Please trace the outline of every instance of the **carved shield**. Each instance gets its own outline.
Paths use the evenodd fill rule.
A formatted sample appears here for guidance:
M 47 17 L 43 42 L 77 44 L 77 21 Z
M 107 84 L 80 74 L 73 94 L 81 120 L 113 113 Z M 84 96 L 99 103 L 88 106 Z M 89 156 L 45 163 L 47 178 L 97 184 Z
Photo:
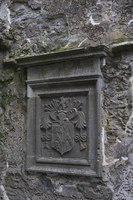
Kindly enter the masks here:
M 61 124 L 53 124 L 52 127 L 52 137 L 51 146 L 62 155 L 67 152 L 71 151 L 73 147 L 74 141 L 74 125 L 70 122 L 64 122 Z

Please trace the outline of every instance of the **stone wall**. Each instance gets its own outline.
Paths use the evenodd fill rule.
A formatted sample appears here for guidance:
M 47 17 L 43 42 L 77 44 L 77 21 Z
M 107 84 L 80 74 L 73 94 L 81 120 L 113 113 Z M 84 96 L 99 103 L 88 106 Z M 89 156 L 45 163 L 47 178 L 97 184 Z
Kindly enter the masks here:
M 73 199 L 80 200 L 133 200 L 133 116 L 132 109 L 133 79 L 133 52 L 132 48 L 133 30 L 133 21 L 132 16 L 133 8 L 133 4 L 132 0 L 61 0 L 6 0 L 4 1 L 0 0 L 0 173 L 0 191 L 1 199 L 6 200 L 69 200 Z M 25 171 L 26 139 L 26 107 L 27 103 L 26 92 L 26 70 L 19 68 L 12 61 L 3 66 L 3 60 L 9 60 L 13 61 L 15 57 L 22 57 L 54 51 L 60 51 L 83 47 L 96 46 L 102 43 L 110 48 L 110 55 L 102 70 L 104 82 L 103 91 L 103 108 L 104 112 L 103 123 L 103 130 L 101 134 L 101 139 L 103 154 L 103 173 L 102 178 L 70 176 L 64 175 L 56 175 L 40 173 L 30 173 Z
M 1 22 L 0 38 L 1 44 L 7 47 L 12 46 L 10 50 L 10 57 L 23 56 L 31 54 L 35 54 L 44 53 L 50 51 L 57 51 L 65 49 L 86 46 L 95 46 L 101 44 L 111 45 L 113 43 L 121 42 L 127 40 L 133 39 L 133 21 L 132 16 L 133 8 L 133 4 L 132 0 L 63 0 L 64 1 L 56 0 L 45 1 L 41 0 L 5 0 L 4 2 L 1 0 L 0 3 L 0 24 Z

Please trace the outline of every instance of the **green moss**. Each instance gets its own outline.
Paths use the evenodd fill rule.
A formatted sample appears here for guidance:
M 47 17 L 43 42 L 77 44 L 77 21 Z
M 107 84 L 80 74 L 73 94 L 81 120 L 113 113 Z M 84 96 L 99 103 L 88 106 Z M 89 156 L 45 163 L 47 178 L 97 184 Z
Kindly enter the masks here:
M 29 56 L 29 51 L 22 51 L 22 52 L 19 57 L 23 58 Z
M 8 104 L 9 105 L 10 100 L 11 96 L 5 93 L 6 94 L 2 94 L 1 99 L 1 106 L 5 111 Z
M 75 48 L 77 48 L 78 45 L 77 42 L 72 42 L 70 43 L 66 44 L 68 45 L 63 46 L 59 45 L 56 49 L 54 49 L 55 52 L 59 52 L 67 50 L 71 50 Z
M 126 40 L 126 36 L 123 34 L 124 33 L 119 30 L 116 30 L 114 31 L 111 33 L 110 32 L 110 37 L 113 42 L 114 43 L 118 43 L 122 42 Z

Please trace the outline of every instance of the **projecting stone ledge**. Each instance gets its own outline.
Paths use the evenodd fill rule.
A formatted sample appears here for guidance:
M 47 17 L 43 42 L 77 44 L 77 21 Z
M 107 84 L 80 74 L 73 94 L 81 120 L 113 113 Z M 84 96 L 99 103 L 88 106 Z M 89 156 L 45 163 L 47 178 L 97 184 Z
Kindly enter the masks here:
M 133 41 L 124 41 L 126 42 L 117 43 L 119 44 L 114 44 L 112 47 L 112 53 L 116 54 L 120 54 L 119 53 L 127 51 L 128 52 L 129 51 L 133 51 Z
M 109 55 L 109 50 L 106 46 L 102 45 L 101 46 L 84 48 L 80 48 L 71 50 L 67 50 L 59 52 L 51 52 L 39 55 L 35 55 L 23 57 L 7 59 L 4 60 L 4 66 L 12 67 L 14 66 L 25 67 L 41 66 L 45 64 L 51 63 L 55 63 L 65 61 L 77 59 L 78 60 L 84 57 L 98 57 L 100 58 L 107 57 L 108 53 Z
M 90 57 L 94 56 L 99 57 L 107 56 L 108 52 L 109 52 L 107 47 L 105 46 L 96 46 L 98 47 L 82 48 L 76 49 L 65 51 L 60 52 L 56 52 L 48 53 L 40 55 L 32 56 L 21 58 L 16 59 L 16 61 L 20 67 L 21 66 L 27 67 L 30 66 L 34 66 L 46 64 L 46 63 L 61 62 L 67 60 L 65 61 L 76 59 L 78 60 L 82 58 L 83 57 Z

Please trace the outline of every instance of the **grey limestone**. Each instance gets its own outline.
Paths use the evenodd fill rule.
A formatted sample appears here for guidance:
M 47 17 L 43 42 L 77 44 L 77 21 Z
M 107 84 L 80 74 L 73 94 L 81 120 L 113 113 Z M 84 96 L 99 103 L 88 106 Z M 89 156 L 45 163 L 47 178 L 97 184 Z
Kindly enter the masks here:
M 133 57 L 133 46 L 132 42 L 133 38 L 133 0 L 127 0 L 39 0 L 0 0 L 0 198 L 6 200 L 86 200 L 104 200 L 108 199 L 115 200 L 133 200 L 133 194 L 133 102 L 133 76 L 132 67 Z M 48 153 L 43 155 L 43 163 L 41 158 L 41 170 L 37 171 L 26 171 L 26 155 L 32 153 L 36 156 L 36 150 L 31 148 L 27 151 L 26 145 L 28 133 L 27 131 L 27 103 L 30 98 L 30 104 L 28 110 L 31 110 L 30 117 L 33 121 L 36 111 L 36 106 L 34 98 L 38 97 L 38 94 L 45 94 L 39 96 L 46 109 L 42 111 L 42 116 L 52 116 L 48 124 L 49 130 L 56 131 L 50 127 L 53 119 L 61 118 L 66 120 L 62 126 L 69 130 L 70 126 L 73 133 L 77 133 L 79 131 L 73 121 L 67 123 L 69 118 L 64 114 L 56 115 L 46 112 L 47 106 L 51 105 L 52 98 L 62 106 L 62 102 L 70 102 L 73 98 L 72 94 L 75 90 L 90 89 L 90 81 L 88 78 L 92 76 L 92 86 L 94 86 L 94 76 L 96 80 L 101 79 L 102 83 L 99 88 L 101 100 L 100 105 L 102 115 L 100 118 L 100 134 L 101 139 L 100 148 L 97 152 L 97 157 L 101 156 L 100 163 L 100 176 L 88 176 L 46 172 L 43 167 Z M 62 147 L 62 151 L 55 147 L 54 139 L 52 142 L 52 150 L 59 162 L 59 156 L 69 160 L 69 166 L 74 164 L 70 164 L 71 156 L 77 156 L 73 151 L 74 148 L 86 148 L 86 142 L 74 140 L 73 134 L 71 137 L 73 142 L 66 146 Z M 82 130 L 84 133 L 84 141 L 86 138 L 85 134 L 91 134 L 87 124 L 86 93 L 80 92 L 82 93 L 74 93 L 79 101 L 84 104 L 80 111 L 85 117 Z M 101 57 L 104 53 L 99 49 L 98 45 L 104 45 L 110 48 L 106 59 Z M 39 133 L 45 133 L 45 121 L 41 120 L 44 122 L 40 122 Z M 63 93 L 65 98 L 60 99 L 59 91 L 68 92 L 66 88 L 71 89 L 71 93 Z M 81 155 L 86 159 L 85 150 L 80 151 L 77 160 L 81 160 Z M 58 94 L 57 96 L 50 96 L 46 98 L 45 90 L 49 94 L 51 90 L 51 85 L 53 85 L 52 95 Z M 30 124 L 30 131 L 35 129 L 36 121 Z M 29 143 L 33 144 L 33 138 L 29 137 Z M 88 82 L 81 83 L 83 79 L 87 78 Z M 92 172 L 97 171 L 92 164 Z M 46 138 L 42 137 L 43 145 Z M 92 107 L 96 104 L 96 100 L 94 100 Z M 61 79 L 58 85 L 57 78 Z M 86 170 L 90 172 L 89 165 Z M 37 101 L 38 108 L 41 104 Z M 64 165 L 60 161 L 60 166 Z M 92 156 L 96 155 L 93 151 Z M 40 160 L 40 151 L 38 157 Z M 62 81 L 66 78 L 65 83 Z M 94 163 L 100 162 L 95 160 Z M 47 140 L 51 139 L 47 136 Z

